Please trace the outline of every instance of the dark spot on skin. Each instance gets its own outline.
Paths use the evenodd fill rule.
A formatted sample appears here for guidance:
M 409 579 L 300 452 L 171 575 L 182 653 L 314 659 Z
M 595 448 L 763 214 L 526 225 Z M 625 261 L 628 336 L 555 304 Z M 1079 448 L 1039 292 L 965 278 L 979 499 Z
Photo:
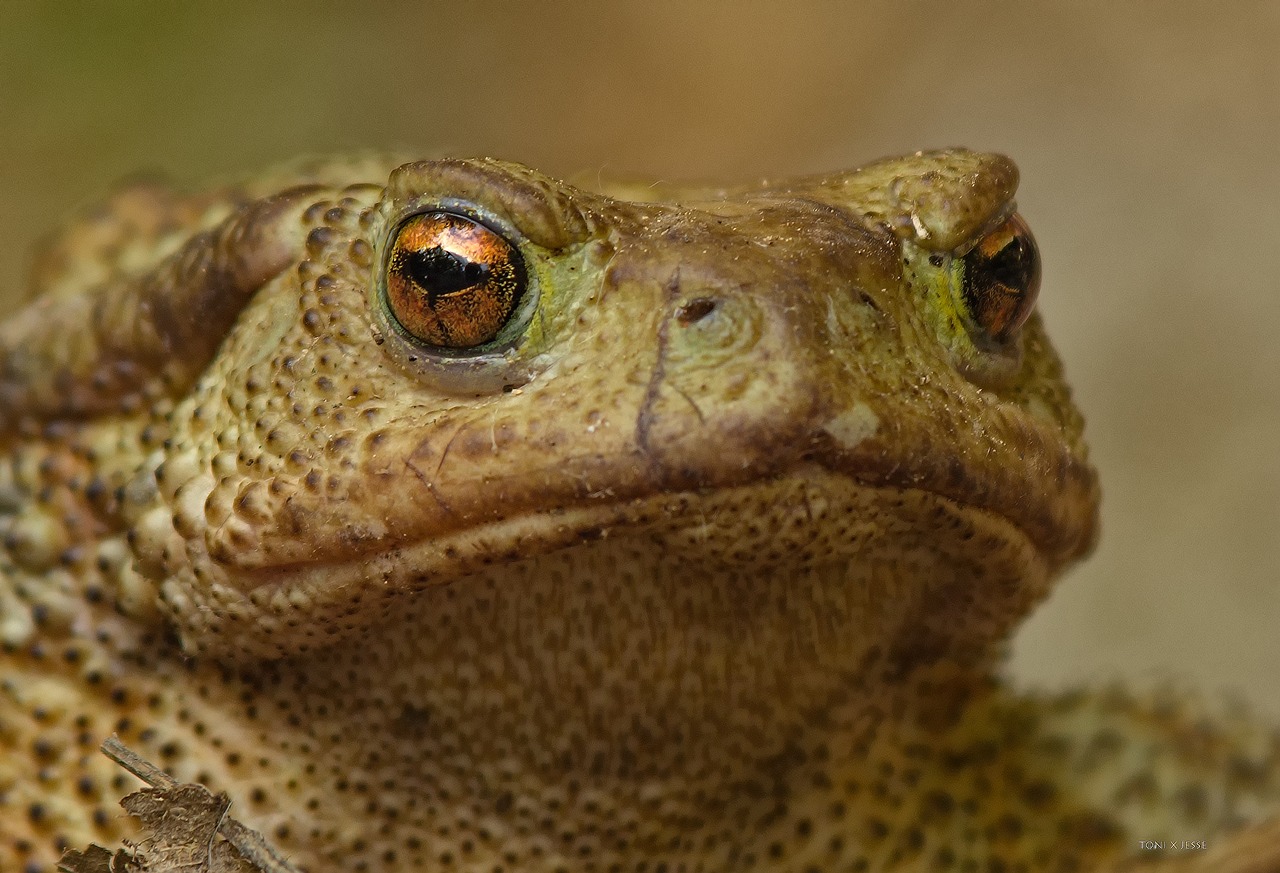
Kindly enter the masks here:
M 398 733 L 409 735 L 418 735 L 427 730 L 431 720 L 431 710 L 427 707 L 421 707 L 406 703 L 402 708 L 399 716 L 396 720 L 395 727 Z
M 1190 784 L 1181 788 L 1174 794 L 1173 803 L 1182 809 L 1182 813 L 1187 819 L 1197 822 L 1203 821 L 1209 813 L 1210 805 L 1210 797 L 1205 786 L 1197 784 Z
M 714 312 L 718 304 L 716 300 L 708 298 L 695 298 L 679 308 L 676 313 L 677 320 L 683 326 L 687 326 L 701 320 Z
M 372 261 L 372 248 L 369 243 L 362 239 L 357 239 L 350 244 L 349 251 L 349 255 L 352 261 L 358 265 L 364 267 L 368 267 Z
M 996 822 L 996 833 L 1001 837 L 1010 840 L 1016 840 L 1021 837 L 1023 830 L 1022 820 L 1015 815 L 1010 813 L 1006 813 Z
M 1158 788 L 1153 772 L 1140 772 L 1124 781 L 1114 793 L 1114 802 L 1121 806 L 1134 803 L 1154 803 L 1158 797 Z
M 323 252 L 331 243 L 334 235 L 332 230 L 326 227 L 317 227 L 310 232 L 306 240 L 306 246 L 310 254 L 317 255 Z
M 1061 824 L 1060 829 L 1064 837 L 1075 843 L 1087 844 L 1099 844 L 1117 841 L 1122 837 L 1122 830 L 1109 818 L 1095 812 L 1086 812 L 1065 819 Z

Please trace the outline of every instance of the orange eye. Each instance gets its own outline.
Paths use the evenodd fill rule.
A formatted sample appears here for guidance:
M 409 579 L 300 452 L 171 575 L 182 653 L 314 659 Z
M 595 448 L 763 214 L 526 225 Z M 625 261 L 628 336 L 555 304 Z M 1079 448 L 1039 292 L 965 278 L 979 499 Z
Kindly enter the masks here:
M 964 257 L 963 284 L 962 290 L 965 307 L 972 320 L 992 339 L 1000 343 L 1012 337 L 1028 318 L 1034 306 L 1039 287 L 1041 270 L 1037 245 L 1026 222 L 1016 213 L 985 237 Z
M 433 211 L 413 216 L 400 225 L 388 253 L 385 287 L 387 303 L 390 313 L 406 333 L 428 345 L 446 349 L 464 350 L 481 346 L 495 339 L 517 309 L 527 287 L 526 271 L 519 250 L 501 235 L 468 217 L 451 212 Z

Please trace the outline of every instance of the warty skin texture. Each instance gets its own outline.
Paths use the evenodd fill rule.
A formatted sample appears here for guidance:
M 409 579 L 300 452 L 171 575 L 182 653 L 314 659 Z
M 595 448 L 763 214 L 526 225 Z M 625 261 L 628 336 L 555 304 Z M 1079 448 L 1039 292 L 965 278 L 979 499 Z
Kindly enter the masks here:
M 0 869 L 49 869 L 63 845 L 114 844 L 131 832 L 114 804 L 131 785 L 95 749 L 112 732 L 178 777 L 230 793 L 236 814 L 309 870 L 961 870 L 1244 869 L 1138 851 L 1152 833 L 1261 846 L 1280 805 L 1276 736 L 1242 717 L 1212 722 L 1181 698 L 1135 699 L 1117 690 L 1048 700 L 1016 696 L 993 677 L 1001 641 L 1095 537 L 1098 489 L 1059 363 L 1034 314 L 1010 350 L 984 348 L 924 267 L 929 255 L 960 254 L 1010 213 L 1018 174 L 1007 158 L 955 150 L 889 160 L 847 173 L 724 189 L 611 188 L 595 194 L 501 161 L 317 162 L 194 199 L 136 185 L 70 228 L 36 264 L 37 299 L 0 325 Z M 517 243 L 531 274 L 532 300 L 509 351 L 441 360 L 403 337 L 381 307 L 379 280 L 394 228 L 409 214 L 440 207 L 464 211 Z

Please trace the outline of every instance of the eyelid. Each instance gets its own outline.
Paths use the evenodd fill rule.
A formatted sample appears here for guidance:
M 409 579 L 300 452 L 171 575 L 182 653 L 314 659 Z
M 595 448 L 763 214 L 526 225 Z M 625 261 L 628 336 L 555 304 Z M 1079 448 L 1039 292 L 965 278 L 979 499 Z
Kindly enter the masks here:
M 457 210 L 476 219 L 505 234 L 512 234 L 543 249 L 555 251 L 586 241 L 590 235 L 588 222 L 579 206 L 584 194 L 525 167 L 489 159 L 472 160 L 445 159 L 405 164 L 391 173 L 383 201 L 390 208 L 387 217 L 392 226 L 414 213 L 434 208 Z

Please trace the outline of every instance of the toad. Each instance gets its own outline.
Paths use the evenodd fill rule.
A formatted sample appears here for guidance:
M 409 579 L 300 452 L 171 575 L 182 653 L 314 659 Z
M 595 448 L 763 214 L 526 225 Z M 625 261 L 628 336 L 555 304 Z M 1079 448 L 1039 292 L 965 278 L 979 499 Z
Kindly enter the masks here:
M 132 184 L 69 227 L 36 261 L 34 298 L 0 325 L 0 870 L 51 871 L 62 849 L 137 837 L 116 801 L 137 784 L 96 752 L 112 733 L 178 778 L 229 793 L 235 814 L 308 871 L 975 871 L 1221 868 L 1277 845 L 1265 822 L 1280 814 L 1280 741 L 1246 716 L 1207 720 L 1194 702 L 1108 690 L 1049 697 L 1018 693 L 997 675 L 1003 641 L 1095 539 L 1099 490 L 1061 367 L 1034 307 L 1041 271 L 1035 240 L 1013 202 L 1018 173 L 1008 158 L 956 149 L 885 160 L 853 171 L 735 186 L 567 185 L 519 165 L 491 160 L 313 162 L 204 195 L 182 196 L 154 183 Z M 1204 841 L 1179 857 L 1149 842 Z M 1254 850 L 1211 854 L 1243 838 Z

